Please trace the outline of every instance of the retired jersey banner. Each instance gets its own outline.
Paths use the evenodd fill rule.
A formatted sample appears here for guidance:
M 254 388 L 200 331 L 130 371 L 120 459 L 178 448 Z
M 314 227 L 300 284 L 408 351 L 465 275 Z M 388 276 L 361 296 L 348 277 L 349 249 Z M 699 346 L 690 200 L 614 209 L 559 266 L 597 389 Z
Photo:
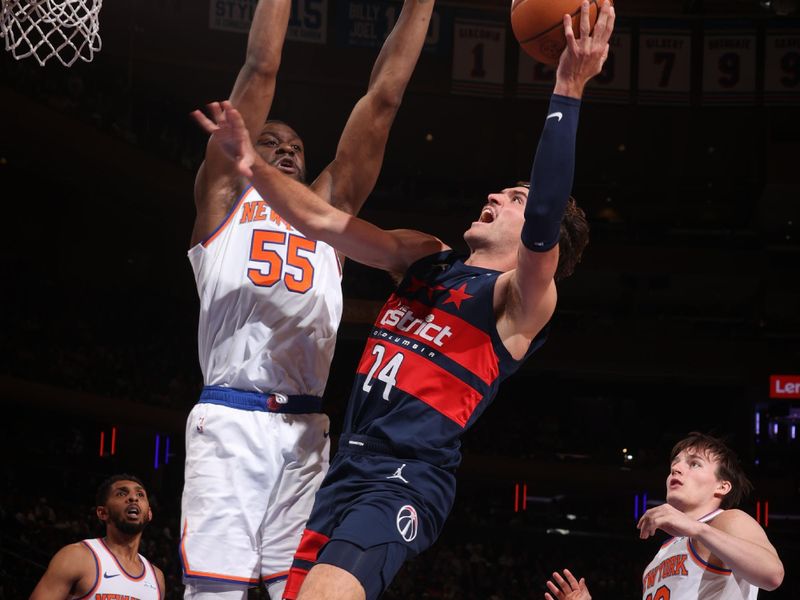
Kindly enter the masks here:
M 764 103 L 772 105 L 781 104 L 800 104 L 800 24 L 795 22 L 792 28 L 778 29 L 771 28 L 766 31 L 764 58 L 765 62 L 764 71 Z
M 337 4 L 336 29 L 336 37 L 337 45 L 345 47 L 361 47 L 380 48 L 399 17 L 403 3 L 380 0 L 345 0 Z M 425 52 L 439 53 L 450 49 L 449 36 L 452 19 L 452 8 L 437 6 L 432 14 L 424 48 Z
M 523 98 L 548 98 L 552 92 L 555 83 L 556 67 L 538 62 L 519 47 L 519 58 L 516 97 Z
M 211 0 L 209 4 L 210 13 L 209 16 L 209 29 L 216 30 L 247 33 L 251 24 L 254 11 L 258 0 L 245 0 L 235 3 L 223 0 Z
M 629 103 L 631 94 L 632 38 L 630 26 L 616 26 L 609 43 L 610 47 L 608 58 L 601 73 L 588 82 L 584 96 L 593 101 L 616 103 Z
M 327 0 L 292 0 L 291 13 L 286 36 L 287 40 L 325 44 L 327 36 Z M 226 0 L 210 0 L 209 29 L 216 30 L 245 33 L 249 31 L 253 16 L 258 0 L 240 0 L 233 2 Z
M 703 68 L 702 103 L 706 105 L 737 105 L 754 104 L 756 100 L 756 62 L 757 38 L 753 27 L 739 22 L 712 22 L 705 25 L 703 45 Z
M 668 26 L 642 22 L 639 41 L 638 97 L 641 104 L 688 104 L 690 100 L 691 80 L 691 33 L 687 26 Z
M 452 92 L 458 94 L 493 97 L 502 96 L 505 76 L 505 39 L 506 29 L 505 24 L 497 21 L 483 21 L 456 17 L 452 33 L 454 37 L 453 47 Z
M 595 101 L 601 101 L 625 103 L 630 101 L 631 85 L 631 32 L 629 27 L 616 27 L 610 43 L 609 56 L 601 73 L 590 81 L 586 88 L 585 98 Z M 547 98 L 552 92 L 555 81 L 556 66 L 539 63 L 520 48 L 517 81 L 516 97 L 525 98 Z

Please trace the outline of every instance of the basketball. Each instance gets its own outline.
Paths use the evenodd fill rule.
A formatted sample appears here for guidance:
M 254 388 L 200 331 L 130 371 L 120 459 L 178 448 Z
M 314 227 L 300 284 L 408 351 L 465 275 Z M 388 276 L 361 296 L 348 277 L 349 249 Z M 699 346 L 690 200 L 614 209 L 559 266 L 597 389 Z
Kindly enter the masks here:
M 579 27 L 582 0 L 512 0 L 511 15 L 512 28 L 516 38 L 525 52 L 541 63 L 556 65 L 566 44 L 562 18 L 564 14 L 571 14 L 573 18 L 573 28 L 576 38 L 580 36 Z M 590 24 L 593 29 L 599 12 L 600 0 L 590 0 Z

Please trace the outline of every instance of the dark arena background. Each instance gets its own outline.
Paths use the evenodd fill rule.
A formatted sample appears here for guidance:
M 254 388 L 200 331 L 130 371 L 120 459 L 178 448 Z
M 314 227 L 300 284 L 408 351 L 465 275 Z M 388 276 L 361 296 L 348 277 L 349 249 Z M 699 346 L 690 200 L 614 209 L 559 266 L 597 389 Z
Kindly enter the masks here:
M 787 568 L 783 587 L 759 598 L 800 599 L 800 145 L 800 12 L 797 0 L 620 0 L 613 52 L 604 75 L 587 91 L 581 118 L 574 194 L 591 219 L 592 241 L 575 275 L 563 283 L 550 340 L 506 386 L 465 443 L 456 508 L 438 544 L 402 569 L 385 598 L 538 599 L 551 572 L 565 566 L 587 578 L 594 599 L 641 599 L 641 575 L 660 540 L 639 541 L 634 524 L 645 509 L 663 502 L 670 446 L 693 429 L 723 435 L 738 452 L 756 488 L 743 507 L 764 526 Z M 2 238 L 3 308 L 0 314 L 0 396 L 4 409 L 0 487 L 0 598 L 26 599 L 58 547 L 99 533 L 92 509 L 95 487 L 108 473 L 133 471 L 148 483 L 156 517 L 144 536 L 142 553 L 164 569 L 170 599 L 183 597 L 177 550 L 183 469 L 183 426 L 202 383 L 196 355 L 197 295 L 186 254 L 193 220 L 193 177 L 204 152 L 205 137 L 188 118 L 191 110 L 228 95 L 244 56 L 247 26 L 256 0 L 107 0 L 100 14 L 102 49 L 92 60 L 69 67 L 0 55 L 0 192 L 6 216 Z M 384 226 L 423 228 L 462 248 L 461 233 L 476 216 L 488 192 L 527 178 L 554 73 L 522 56 L 510 30 L 507 1 L 477 0 L 461 3 L 439 1 L 427 45 L 394 125 L 381 178 L 362 215 Z M 373 59 L 401 4 L 387 0 L 296 0 L 271 116 L 290 122 L 306 140 L 312 178 L 330 159 L 349 110 L 365 88 Z M 326 398 L 335 440 L 363 338 L 391 282 L 382 274 L 348 262 L 344 275 L 345 312 Z

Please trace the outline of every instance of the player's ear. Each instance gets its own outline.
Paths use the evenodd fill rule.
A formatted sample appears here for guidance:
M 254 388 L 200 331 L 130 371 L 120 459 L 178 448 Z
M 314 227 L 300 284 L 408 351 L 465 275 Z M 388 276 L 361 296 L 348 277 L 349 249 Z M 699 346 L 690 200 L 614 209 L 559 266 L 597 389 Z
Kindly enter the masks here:
M 719 480 L 717 487 L 717 491 L 721 496 L 725 496 L 731 491 L 732 487 L 731 482 L 724 480 Z
M 106 522 L 108 518 L 108 512 L 105 506 L 97 506 L 96 509 L 96 514 L 98 518 L 101 522 Z
M 153 517 L 152 510 L 151 508 L 148 508 L 147 519 L 147 523 L 151 522 Z

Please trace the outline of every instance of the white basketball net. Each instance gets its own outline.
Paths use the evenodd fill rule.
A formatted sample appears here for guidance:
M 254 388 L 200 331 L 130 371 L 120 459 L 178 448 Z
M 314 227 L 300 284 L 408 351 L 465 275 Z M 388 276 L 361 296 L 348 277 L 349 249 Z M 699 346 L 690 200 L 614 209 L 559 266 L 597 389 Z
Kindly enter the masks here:
M 43 66 L 48 59 L 55 57 L 65 66 L 69 67 L 79 59 L 90 63 L 96 51 L 101 50 L 101 40 L 99 34 L 99 15 L 103 0 L 2 0 L 2 10 L 0 24 L 0 36 L 5 37 L 5 47 L 17 60 L 32 56 Z

